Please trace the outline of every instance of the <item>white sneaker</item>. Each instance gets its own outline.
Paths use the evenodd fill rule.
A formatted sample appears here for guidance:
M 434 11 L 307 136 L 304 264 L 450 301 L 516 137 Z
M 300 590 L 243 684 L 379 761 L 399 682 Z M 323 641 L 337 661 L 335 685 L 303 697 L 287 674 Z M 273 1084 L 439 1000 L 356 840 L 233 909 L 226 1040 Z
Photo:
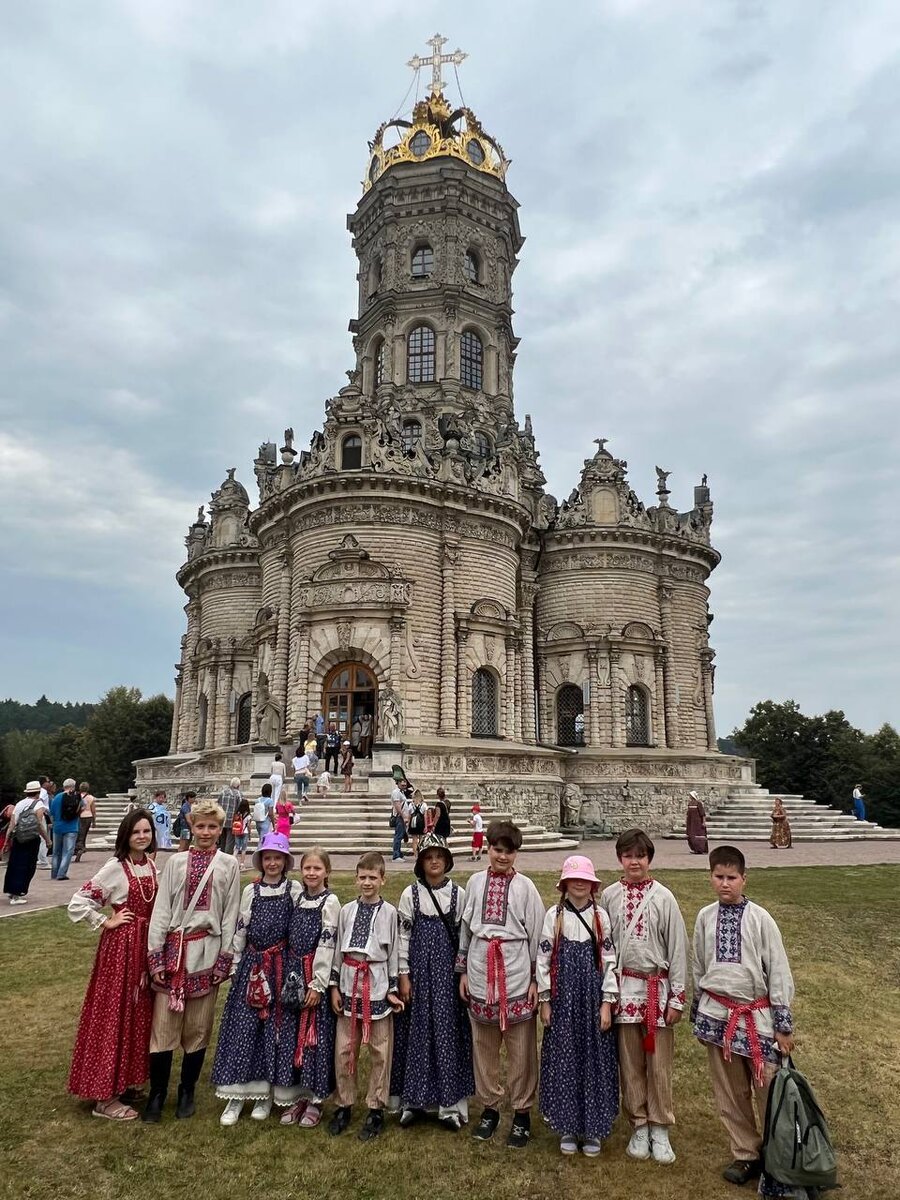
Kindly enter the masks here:
M 577 1153 L 578 1147 L 577 1139 L 572 1135 L 563 1135 L 560 1140 L 560 1152 L 564 1155 L 573 1155 Z
M 237 1098 L 233 1098 L 228 1100 L 227 1104 L 220 1117 L 220 1124 L 224 1126 L 232 1126 L 237 1123 L 243 1109 L 244 1101 Z
M 650 1131 L 646 1124 L 635 1128 L 626 1149 L 626 1154 L 634 1159 L 645 1160 L 650 1157 Z
M 27 903 L 27 897 L 23 896 L 12 896 L 9 901 L 10 905 L 22 905 Z
M 269 1097 L 256 1101 L 251 1112 L 251 1118 L 255 1120 L 262 1121 L 267 1120 L 270 1115 L 273 1104 L 273 1099 L 271 1095 Z
M 658 1125 L 650 1125 L 650 1144 L 653 1161 L 664 1164 L 670 1164 L 675 1161 L 676 1156 L 670 1144 L 667 1127 Z

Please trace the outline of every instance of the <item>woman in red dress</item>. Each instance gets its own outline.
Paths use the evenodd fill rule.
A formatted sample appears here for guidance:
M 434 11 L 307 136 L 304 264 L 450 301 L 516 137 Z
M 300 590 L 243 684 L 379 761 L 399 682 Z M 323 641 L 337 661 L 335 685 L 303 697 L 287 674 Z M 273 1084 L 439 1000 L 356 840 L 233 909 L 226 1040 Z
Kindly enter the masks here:
M 100 929 L 100 940 L 80 1019 L 68 1083 L 69 1093 L 94 1101 L 93 1116 L 125 1121 L 137 1119 L 139 1113 L 120 1097 L 142 1085 L 149 1076 L 148 1054 L 153 1002 L 147 974 L 147 941 L 149 920 L 157 889 L 157 871 L 151 855 L 156 851 L 155 834 L 150 814 L 138 808 L 125 816 L 118 829 L 113 857 L 73 897 L 67 909 L 73 922 L 84 920 L 94 929 Z M 112 916 L 102 912 L 105 907 L 112 907 Z

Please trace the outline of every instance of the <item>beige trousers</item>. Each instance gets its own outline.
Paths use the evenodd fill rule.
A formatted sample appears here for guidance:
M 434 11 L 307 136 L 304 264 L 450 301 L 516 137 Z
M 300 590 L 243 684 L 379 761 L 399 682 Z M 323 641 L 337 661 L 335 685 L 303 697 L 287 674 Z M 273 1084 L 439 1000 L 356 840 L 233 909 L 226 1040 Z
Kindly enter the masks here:
M 388 1103 L 393 1042 L 393 1015 L 371 1021 L 369 1046 L 369 1077 L 366 1101 L 368 1109 L 384 1109 Z M 354 1064 L 358 1064 L 359 1051 L 362 1041 L 363 1024 L 361 1018 L 356 1021 L 355 1036 L 351 1034 L 352 1022 L 350 1016 L 339 1016 L 337 1022 L 335 1051 L 336 1065 L 336 1099 L 339 1106 L 353 1106 L 357 1095 L 357 1074 L 350 1071 Z
M 674 1028 L 657 1028 L 655 1051 L 650 1055 L 643 1049 L 644 1025 L 640 1023 L 621 1023 L 616 1025 L 623 1110 L 633 1129 L 648 1124 L 670 1127 L 675 1123 L 672 1098 L 672 1076 L 674 1049 Z
M 751 1060 L 733 1053 L 730 1061 L 726 1061 L 721 1047 L 707 1043 L 707 1049 L 712 1088 L 717 1111 L 728 1136 L 733 1159 L 749 1161 L 759 1158 L 762 1141 L 760 1130 L 763 1126 L 770 1085 L 778 1070 L 773 1064 L 765 1063 L 763 1087 L 757 1087 L 753 1081 Z M 759 1128 L 754 1110 L 754 1096 L 759 1114 Z
M 473 1062 L 477 1098 L 484 1107 L 498 1108 L 504 1094 L 500 1079 L 500 1056 L 501 1044 L 505 1044 L 507 1057 L 507 1089 L 511 1105 L 516 1112 L 531 1109 L 537 1099 L 538 1069 L 536 1033 L 536 1017 L 509 1025 L 506 1030 L 501 1032 L 499 1025 L 476 1022 L 470 1015 L 473 1044 Z
M 185 1053 L 191 1053 L 208 1046 L 212 1033 L 218 988 L 214 987 L 206 996 L 186 1000 L 183 1012 L 172 1012 L 168 1006 L 168 993 L 160 992 L 155 993 L 150 1046 L 150 1053 L 178 1050 L 179 1044 Z

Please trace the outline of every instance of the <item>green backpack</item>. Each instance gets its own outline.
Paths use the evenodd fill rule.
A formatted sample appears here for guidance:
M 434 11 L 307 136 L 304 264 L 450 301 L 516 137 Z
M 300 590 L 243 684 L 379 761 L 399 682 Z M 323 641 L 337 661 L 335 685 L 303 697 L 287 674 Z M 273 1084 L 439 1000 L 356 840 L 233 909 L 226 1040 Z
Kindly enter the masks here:
M 836 1155 L 825 1118 L 805 1077 L 794 1066 L 791 1058 L 782 1064 L 770 1087 L 765 1120 L 762 1155 L 765 1172 L 782 1184 L 826 1190 L 837 1187 Z

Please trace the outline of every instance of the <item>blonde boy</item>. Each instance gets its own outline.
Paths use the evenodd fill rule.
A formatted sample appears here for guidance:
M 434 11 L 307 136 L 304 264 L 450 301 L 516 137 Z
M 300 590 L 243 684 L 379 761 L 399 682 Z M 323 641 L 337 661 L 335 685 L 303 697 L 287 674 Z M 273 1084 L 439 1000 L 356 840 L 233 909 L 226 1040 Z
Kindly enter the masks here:
M 155 995 L 150 1047 L 150 1089 L 142 1120 L 159 1123 L 168 1087 L 174 1052 L 180 1045 L 183 1052 L 176 1116 L 184 1119 L 194 1114 L 194 1093 L 212 1031 L 218 986 L 231 974 L 232 951 L 240 904 L 240 870 L 236 859 L 216 849 L 225 820 L 224 810 L 213 800 L 195 802 L 191 811 L 192 844 L 187 852 L 169 857 L 160 875 L 158 891 L 150 921 L 148 939 L 148 967 Z

